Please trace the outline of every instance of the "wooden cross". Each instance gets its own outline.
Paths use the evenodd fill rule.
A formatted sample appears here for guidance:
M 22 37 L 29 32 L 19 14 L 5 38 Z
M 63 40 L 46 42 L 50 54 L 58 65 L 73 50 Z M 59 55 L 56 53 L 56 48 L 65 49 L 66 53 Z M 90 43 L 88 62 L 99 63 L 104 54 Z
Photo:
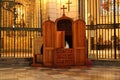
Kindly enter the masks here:
M 65 15 L 65 9 L 68 9 L 63 5 L 64 6 L 60 9 L 63 9 L 63 15 Z
M 65 4 L 68 4 L 68 11 L 70 11 L 70 4 L 71 4 L 73 3 L 69 1 L 71 0 L 68 0 L 68 3 Z

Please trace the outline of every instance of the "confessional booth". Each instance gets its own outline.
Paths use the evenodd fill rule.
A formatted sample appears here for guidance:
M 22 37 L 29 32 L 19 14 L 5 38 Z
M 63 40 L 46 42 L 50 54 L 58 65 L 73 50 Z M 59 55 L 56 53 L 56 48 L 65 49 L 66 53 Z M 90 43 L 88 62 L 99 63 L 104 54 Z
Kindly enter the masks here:
M 78 20 L 73 21 L 73 19 L 69 17 L 67 17 L 64 13 L 63 16 L 55 20 L 57 21 L 53 22 L 55 21 L 50 20 L 50 18 L 46 21 L 45 22 L 43 26 L 43 65 L 49 67 L 67 67 L 78 66 L 82 66 L 86 64 L 86 60 L 87 56 L 86 51 L 86 43 L 85 22 L 79 18 Z

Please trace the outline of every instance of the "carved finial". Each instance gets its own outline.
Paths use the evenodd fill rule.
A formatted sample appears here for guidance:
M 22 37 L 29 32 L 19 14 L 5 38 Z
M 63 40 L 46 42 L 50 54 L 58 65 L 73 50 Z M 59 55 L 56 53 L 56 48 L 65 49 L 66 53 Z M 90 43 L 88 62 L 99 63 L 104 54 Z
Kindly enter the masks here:
M 78 19 L 80 19 L 80 13 L 78 16 Z
M 72 2 L 70 2 L 70 0 L 67 1 L 69 2 L 65 3 L 68 4 L 68 11 L 70 11 L 70 4 L 72 4 Z
M 48 20 L 50 20 L 50 16 L 48 16 Z
M 64 6 L 60 9 L 63 9 L 63 16 L 65 16 L 65 9 L 68 9 L 63 5 Z

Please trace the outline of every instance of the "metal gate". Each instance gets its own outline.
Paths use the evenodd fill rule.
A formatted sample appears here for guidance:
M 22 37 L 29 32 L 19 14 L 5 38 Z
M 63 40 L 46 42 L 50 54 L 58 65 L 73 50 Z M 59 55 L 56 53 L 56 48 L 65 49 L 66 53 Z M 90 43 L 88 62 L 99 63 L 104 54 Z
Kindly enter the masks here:
M 29 1 L 31 0 L 0 0 L 0 56 L 3 57 L 9 57 L 20 58 L 33 57 L 32 47 L 33 47 L 34 38 L 35 38 L 41 34 L 41 17 L 42 17 L 40 12 L 41 4 L 40 6 L 40 1 L 36 2 L 33 0 Z
M 3 57 L 32 57 L 32 53 L 34 38 L 35 38 L 41 34 L 42 15 L 41 12 L 41 0 L 0 0 L 0 56 Z M 80 0 L 84 2 L 86 8 L 81 8 L 84 7 L 83 5 L 79 5 L 77 6 L 81 9 L 86 9 L 84 10 L 78 10 L 80 11 L 84 11 L 83 14 L 85 14 L 85 21 L 87 26 L 86 29 L 87 43 L 88 58 L 93 59 L 120 59 L 120 0 Z M 81 1 L 79 0 L 78 0 L 79 2 Z
M 86 13 L 87 31 L 86 29 L 87 34 L 88 50 L 88 58 L 93 59 L 110 59 L 108 60 L 115 59 L 120 59 L 120 0 L 86 0 Z

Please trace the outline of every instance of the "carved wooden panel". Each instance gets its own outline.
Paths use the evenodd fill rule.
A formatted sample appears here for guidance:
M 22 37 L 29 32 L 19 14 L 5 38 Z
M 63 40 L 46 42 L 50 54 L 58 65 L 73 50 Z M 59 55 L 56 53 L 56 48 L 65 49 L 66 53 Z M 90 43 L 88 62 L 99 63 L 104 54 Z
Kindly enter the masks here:
M 69 49 L 60 48 L 56 49 L 55 48 L 54 55 L 54 66 L 55 66 L 59 67 L 57 66 L 61 67 L 62 65 L 62 67 L 66 66 L 70 66 L 74 65 L 74 53 L 73 49 Z
M 53 50 L 55 47 L 55 23 L 49 20 L 45 22 L 43 28 L 43 60 L 44 66 L 52 66 L 53 64 Z
M 85 65 L 86 59 L 85 49 L 76 49 L 76 61 L 77 65 Z
M 44 66 L 48 66 L 48 67 L 53 65 L 53 49 L 45 49 L 45 52 L 43 54 L 43 58 Z
M 75 40 L 76 44 L 75 42 L 76 46 L 76 47 L 80 47 L 83 46 L 81 47 L 85 46 L 85 41 L 86 43 L 85 39 L 86 41 L 85 36 L 86 36 L 85 32 L 86 28 L 85 30 L 86 26 L 85 28 L 85 22 L 84 21 L 79 19 L 80 20 L 75 21 L 75 25 L 74 23 L 76 29 L 75 30 L 76 42 Z
M 85 28 L 85 22 L 83 20 L 79 19 L 75 21 L 74 24 L 74 28 L 73 33 L 74 31 L 73 35 L 74 33 L 74 42 L 75 56 L 75 64 L 78 65 L 84 65 L 86 61 L 86 36 L 85 32 L 86 28 L 85 30 L 86 26 Z
M 55 37 L 54 39 L 55 35 L 54 37 L 55 33 L 55 27 L 54 29 L 55 25 L 54 22 L 50 21 L 48 21 L 44 23 L 44 32 L 43 33 L 44 37 L 44 41 L 45 47 L 53 47 L 54 45 L 54 41 Z

